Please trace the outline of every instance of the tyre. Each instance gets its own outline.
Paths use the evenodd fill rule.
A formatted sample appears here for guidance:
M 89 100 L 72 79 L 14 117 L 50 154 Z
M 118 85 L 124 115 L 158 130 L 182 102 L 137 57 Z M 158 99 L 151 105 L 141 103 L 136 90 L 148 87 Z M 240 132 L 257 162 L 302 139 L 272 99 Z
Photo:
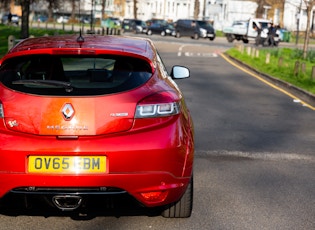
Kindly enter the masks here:
M 152 35 L 152 31 L 150 30 L 148 30 L 147 33 L 147 35 Z
M 232 35 L 228 34 L 226 35 L 228 42 L 232 43 L 234 41 L 234 37 Z
M 161 36 L 166 36 L 166 32 L 164 31 L 162 31 L 161 34 Z
M 197 33 L 195 33 L 193 37 L 193 39 L 194 39 L 198 40 L 199 38 L 199 34 Z
M 261 45 L 264 46 L 270 46 L 269 42 L 267 38 L 262 38 L 261 41 Z
M 164 209 L 161 215 L 166 218 L 187 218 L 191 216 L 193 204 L 193 176 L 192 176 L 190 181 L 185 192 L 179 201 L 166 207 L 165 211 Z
M 180 32 L 176 32 L 175 36 L 176 38 L 180 38 L 181 37 Z

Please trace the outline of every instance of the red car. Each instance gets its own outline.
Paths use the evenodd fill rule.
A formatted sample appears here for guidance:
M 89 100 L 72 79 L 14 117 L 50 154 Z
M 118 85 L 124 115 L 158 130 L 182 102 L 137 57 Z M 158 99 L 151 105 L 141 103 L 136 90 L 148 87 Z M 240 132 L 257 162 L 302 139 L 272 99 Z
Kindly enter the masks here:
M 27 38 L 10 50 L 0 61 L 0 200 L 9 195 L 22 194 L 26 197 L 43 196 L 56 207 L 62 210 L 79 210 L 82 203 L 91 197 L 96 197 L 101 201 L 113 196 L 126 194 L 147 208 L 162 207 L 161 214 L 165 217 L 189 217 L 192 211 L 193 195 L 193 175 L 194 137 L 193 122 L 183 96 L 173 79 L 181 79 L 189 77 L 189 68 L 175 65 L 169 75 L 153 43 L 148 39 L 135 38 L 119 36 L 75 35 Z

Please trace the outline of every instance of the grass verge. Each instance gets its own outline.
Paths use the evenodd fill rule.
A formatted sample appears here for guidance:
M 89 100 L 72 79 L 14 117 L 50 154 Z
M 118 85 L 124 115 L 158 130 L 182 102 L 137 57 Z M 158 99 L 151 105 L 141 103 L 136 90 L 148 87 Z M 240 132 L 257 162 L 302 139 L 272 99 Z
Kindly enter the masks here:
M 308 52 L 307 59 L 302 59 L 302 51 L 298 49 L 284 48 L 259 48 L 247 46 L 239 45 L 225 52 L 228 54 L 228 55 L 250 66 L 258 71 L 269 75 L 281 80 L 289 83 L 295 86 L 305 90 L 315 95 L 315 52 L 313 51 Z

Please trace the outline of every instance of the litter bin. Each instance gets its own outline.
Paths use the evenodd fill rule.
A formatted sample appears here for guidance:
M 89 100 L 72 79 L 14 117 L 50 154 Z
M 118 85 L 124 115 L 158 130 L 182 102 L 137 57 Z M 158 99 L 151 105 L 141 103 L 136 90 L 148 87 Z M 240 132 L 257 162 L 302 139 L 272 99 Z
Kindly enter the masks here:
M 280 36 L 280 39 L 284 42 L 290 42 L 291 34 L 291 32 L 286 30 L 282 30 L 281 33 L 282 35 L 282 39 Z

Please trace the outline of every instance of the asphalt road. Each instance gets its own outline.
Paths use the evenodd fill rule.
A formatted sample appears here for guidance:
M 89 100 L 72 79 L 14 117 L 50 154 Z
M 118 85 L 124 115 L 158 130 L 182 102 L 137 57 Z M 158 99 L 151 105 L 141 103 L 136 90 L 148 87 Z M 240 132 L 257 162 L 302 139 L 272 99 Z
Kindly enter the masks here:
M 191 79 L 176 81 L 183 92 L 194 119 L 195 127 L 196 146 L 194 172 L 194 209 L 190 219 L 166 219 L 159 216 L 148 216 L 144 213 L 128 212 L 109 213 L 107 212 L 89 213 L 80 216 L 68 214 L 48 213 L 44 209 L 39 212 L 32 212 L 20 210 L 13 212 L 2 210 L 0 217 L 0 229 L 85 229 L 89 230 L 106 229 L 220 229 L 315 229 L 315 146 L 314 139 L 315 119 L 313 110 L 299 102 L 297 98 L 293 98 L 227 62 L 220 54 L 231 45 L 222 40 L 212 42 L 201 40 L 197 42 L 189 39 L 166 38 L 162 40 L 158 37 L 152 37 L 169 70 L 175 64 L 185 65 L 191 69 Z

